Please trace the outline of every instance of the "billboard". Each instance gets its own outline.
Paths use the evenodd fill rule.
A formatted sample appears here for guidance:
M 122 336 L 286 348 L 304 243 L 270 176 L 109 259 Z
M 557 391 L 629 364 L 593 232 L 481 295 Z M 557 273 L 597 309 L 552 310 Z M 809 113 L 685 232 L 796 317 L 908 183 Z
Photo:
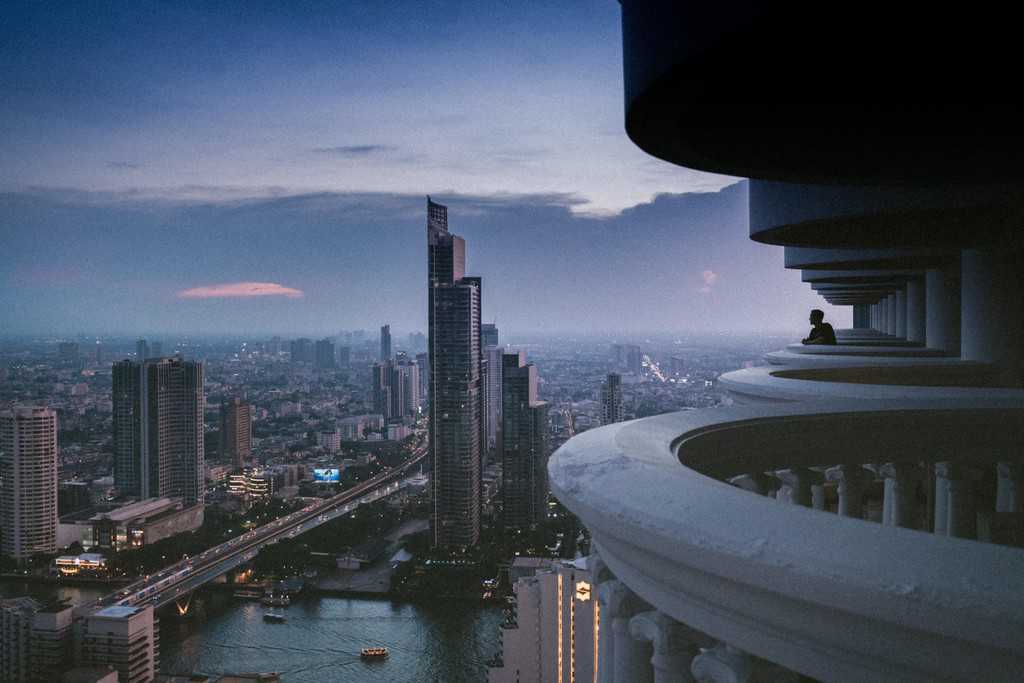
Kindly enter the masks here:
M 323 483 L 336 483 L 340 482 L 340 469 L 336 468 L 314 468 L 313 473 L 314 482 Z

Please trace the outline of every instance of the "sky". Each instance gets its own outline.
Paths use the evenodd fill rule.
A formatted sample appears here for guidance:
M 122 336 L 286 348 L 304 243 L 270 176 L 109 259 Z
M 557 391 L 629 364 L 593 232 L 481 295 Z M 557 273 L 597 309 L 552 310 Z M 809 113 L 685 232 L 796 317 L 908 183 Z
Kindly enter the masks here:
M 842 322 L 849 311 L 830 309 L 782 265 L 782 251 L 747 240 L 745 190 L 738 180 L 672 166 L 643 154 L 623 133 L 621 45 L 617 2 L 568 2 L 12 3 L 0 21 L 0 152 L 0 331 L 31 333 L 101 331 L 329 333 L 390 322 L 399 330 L 425 327 L 425 194 L 449 204 L 452 229 L 469 239 L 470 272 L 484 277 L 484 317 L 521 331 L 804 330 L 807 309 L 818 305 Z

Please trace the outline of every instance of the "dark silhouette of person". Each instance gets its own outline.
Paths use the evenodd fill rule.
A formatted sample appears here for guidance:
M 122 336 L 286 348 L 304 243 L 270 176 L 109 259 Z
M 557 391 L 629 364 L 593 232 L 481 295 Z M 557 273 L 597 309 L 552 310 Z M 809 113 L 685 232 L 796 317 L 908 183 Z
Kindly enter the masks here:
M 802 340 L 802 344 L 807 345 L 837 345 L 837 340 L 833 328 L 829 323 L 824 322 L 824 312 L 818 309 L 814 309 L 810 312 L 809 321 L 813 327 L 808 337 Z

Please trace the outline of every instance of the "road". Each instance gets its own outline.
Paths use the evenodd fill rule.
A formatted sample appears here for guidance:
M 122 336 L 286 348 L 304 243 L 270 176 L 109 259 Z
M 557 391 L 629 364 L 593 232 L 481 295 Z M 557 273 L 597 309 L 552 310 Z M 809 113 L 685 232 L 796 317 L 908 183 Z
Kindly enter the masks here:
M 77 614 L 88 614 L 113 605 L 136 606 L 150 604 L 157 608 L 187 595 L 198 587 L 237 566 L 254 558 L 261 548 L 285 538 L 291 538 L 342 515 L 347 514 L 359 506 L 392 494 L 398 490 L 401 480 L 409 475 L 412 469 L 426 457 L 427 447 L 423 446 L 408 460 L 398 467 L 386 470 L 370 479 L 332 497 L 309 505 L 284 517 L 260 526 L 191 558 L 187 557 L 94 602 L 76 608 Z

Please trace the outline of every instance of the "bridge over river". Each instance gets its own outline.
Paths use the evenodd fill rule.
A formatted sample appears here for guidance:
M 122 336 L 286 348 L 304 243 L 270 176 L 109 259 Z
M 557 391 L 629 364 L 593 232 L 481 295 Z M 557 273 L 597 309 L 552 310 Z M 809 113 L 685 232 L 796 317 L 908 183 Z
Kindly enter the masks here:
M 261 548 L 285 538 L 294 537 L 342 515 L 347 514 L 361 505 L 375 501 L 394 493 L 400 488 L 400 484 L 426 456 L 428 447 L 424 446 L 415 452 L 411 458 L 399 466 L 380 473 L 372 478 L 334 496 L 311 504 L 286 516 L 258 527 L 195 556 L 183 559 L 96 601 L 76 608 L 76 615 L 83 616 L 111 606 L 142 606 L 148 604 L 158 608 L 172 602 L 185 600 L 195 589 L 255 557 Z

